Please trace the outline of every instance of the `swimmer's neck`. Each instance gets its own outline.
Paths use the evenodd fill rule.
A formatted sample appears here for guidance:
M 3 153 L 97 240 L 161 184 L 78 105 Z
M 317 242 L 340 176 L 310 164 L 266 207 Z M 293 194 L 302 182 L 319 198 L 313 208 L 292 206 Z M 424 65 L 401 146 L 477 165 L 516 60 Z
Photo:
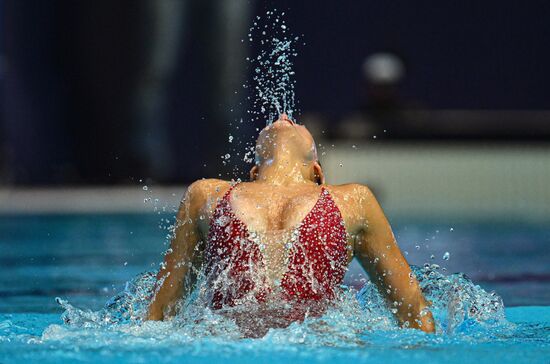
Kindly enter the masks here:
M 314 184 L 315 182 L 308 178 L 308 170 L 307 166 L 300 162 L 288 162 L 284 162 L 267 164 L 267 163 L 260 165 L 257 177 L 256 177 L 255 181 L 278 186 L 284 185 L 285 186 L 293 185 Z

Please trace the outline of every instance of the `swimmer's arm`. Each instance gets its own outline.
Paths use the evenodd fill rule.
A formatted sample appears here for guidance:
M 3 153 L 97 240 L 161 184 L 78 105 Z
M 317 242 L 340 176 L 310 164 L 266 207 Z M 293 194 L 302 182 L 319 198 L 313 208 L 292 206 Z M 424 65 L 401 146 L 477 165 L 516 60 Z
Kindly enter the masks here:
M 412 273 L 410 267 L 398 246 L 389 223 L 386 218 L 382 209 L 371 191 L 365 186 L 361 186 L 361 209 L 367 222 L 363 227 L 354 247 L 355 255 L 383 296 L 392 310 L 397 309 L 396 316 L 402 326 L 420 329 L 426 332 L 434 332 L 435 328 L 432 314 L 427 308 L 429 304 L 424 297 L 419 286 L 418 282 Z
M 173 315 L 176 303 L 183 295 L 184 281 L 188 271 L 196 245 L 199 240 L 198 223 L 198 217 L 201 206 L 202 194 L 199 187 L 198 188 L 196 183 L 190 185 L 180 206 L 177 216 L 175 229 L 173 238 L 168 252 L 165 256 L 164 261 L 157 275 L 157 281 L 155 287 L 155 294 L 149 307 L 147 320 L 163 320 L 166 314 Z

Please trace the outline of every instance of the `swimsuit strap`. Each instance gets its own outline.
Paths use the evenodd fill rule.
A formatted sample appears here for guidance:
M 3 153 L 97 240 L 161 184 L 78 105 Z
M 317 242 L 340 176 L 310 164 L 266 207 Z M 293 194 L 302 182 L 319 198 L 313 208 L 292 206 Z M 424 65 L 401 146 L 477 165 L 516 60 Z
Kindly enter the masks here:
M 225 193 L 223 197 L 223 199 L 229 199 L 230 195 L 232 191 L 237 185 L 241 183 L 242 182 L 236 182 L 235 184 L 231 184 L 230 187 Z
M 327 200 L 333 200 L 329 190 L 324 186 L 321 186 L 321 191 L 319 196 L 318 201 L 324 202 Z

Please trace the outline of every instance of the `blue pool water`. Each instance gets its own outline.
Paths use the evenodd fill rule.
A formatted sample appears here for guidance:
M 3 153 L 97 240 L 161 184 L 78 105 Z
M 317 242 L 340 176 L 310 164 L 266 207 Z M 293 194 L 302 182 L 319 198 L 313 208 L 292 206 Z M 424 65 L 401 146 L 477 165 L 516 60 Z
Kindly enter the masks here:
M 543 225 L 484 223 L 443 224 L 419 222 L 403 219 L 393 224 L 401 246 L 412 264 L 422 266 L 426 263 L 432 265 L 424 269 L 426 289 L 438 285 L 432 296 L 450 297 L 435 315 L 439 325 L 438 335 L 427 335 L 417 331 L 397 329 L 386 313 L 375 311 L 376 297 L 364 289 L 358 300 L 350 293 L 350 299 L 321 320 L 313 320 L 284 329 L 271 330 L 263 339 L 243 339 L 233 334 L 231 325 L 214 317 L 209 318 L 208 325 L 189 324 L 185 322 L 147 323 L 128 321 L 112 324 L 100 310 L 109 298 L 122 292 L 125 283 L 143 271 L 155 269 L 162 256 L 167 231 L 159 228 L 159 220 L 171 217 L 154 215 L 87 215 L 51 216 L 0 216 L 0 363 L 39 362 L 168 362 L 180 361 L 192 363 L 219 361 L 240 363 L 283 362 L 371 362 L 377 360 L 385 362 L 496 362 L 500 363 L 533 362 L 548 363 L 550 356 L 550 228 Z M 55 297 L 66 299 L 74 306 L 90 312 L 74 309 L 71 325 L 64 324 L 61 318 L 63 310 L 55 301 Z M 355 265 L 346 276 L 346 284 L 359 289 L 364 286 L 365 277 Z M 487 302 L 498 302 L 497 297 L 484 292 L 493 290 L 502 297 L 506 310 L 487 309 Z M 463 276 L 450 274 L 461 271 L 470 277 L 474 284 Z

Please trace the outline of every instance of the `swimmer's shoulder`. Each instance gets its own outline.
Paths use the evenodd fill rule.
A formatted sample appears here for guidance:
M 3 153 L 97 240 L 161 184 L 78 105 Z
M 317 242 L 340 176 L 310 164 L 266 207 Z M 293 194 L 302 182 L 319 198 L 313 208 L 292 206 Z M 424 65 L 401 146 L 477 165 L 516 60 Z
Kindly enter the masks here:
M 220 197 L 231 187 L 231 182 L 225 180 L 217 179 L 201 179 L 197 180 L 188 186 L 186 196 L 191 199 L 195 200 L 197 202 L 205 201 L 214 198 Z
M 347 183 L 349 184 L 333 185 L 327 185 L 325 186 L 328 190 L 341 210 L 350 210 L 355 213 L 359 209 L 363 210 L 373 203 L 372 202 L 376 200 L 372 191 L 367 185 L 356 183 Z
M 350 199 L 364 199 L 369 198 L 374 196 L 371 190 L 368 186 L 364 184 L 354 183 L 346 183 L 348 184 L 332 185 L 325 185 L 325 189 L 326 187 L 332 195 L 343 198 Z
M 184 211 L 186 208 L 193 212 L 193 214 L 205 216 L 212 216 L 214 210 L 219 201 L 232 184 L 228 181 L 217 179 L 200 179 L 192 183 L 188 186 L 179 211 Z
M 374 198 L 373 193 L 367 185 L 356 183 L 347 183 L 349 184 L 335 185 L 327 185 L 326 187 L 339 209 L 345 222 L 346 228 L 351 235 L 359 232 L 367 225 L 367 214 Z

